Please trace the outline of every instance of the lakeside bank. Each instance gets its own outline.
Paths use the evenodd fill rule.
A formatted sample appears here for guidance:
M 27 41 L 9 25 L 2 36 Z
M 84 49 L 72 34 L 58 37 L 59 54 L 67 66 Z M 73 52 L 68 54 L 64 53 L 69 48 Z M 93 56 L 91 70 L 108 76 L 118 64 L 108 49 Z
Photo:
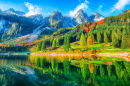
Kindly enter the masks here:
M 113 57 L 121 58 L 125 58 L 126 60 L 130 60 L 130 53 L 125 52 L 121 52 L 107 53 L 97 53 L 93 54 L 89 53 L 34 53 L 36 52 L 29 54 L 31 55 L 37 55 L 42 56 L 46 55 L 51 56 L 84 56 L 82 57 L 94 55 L 99 56 Z

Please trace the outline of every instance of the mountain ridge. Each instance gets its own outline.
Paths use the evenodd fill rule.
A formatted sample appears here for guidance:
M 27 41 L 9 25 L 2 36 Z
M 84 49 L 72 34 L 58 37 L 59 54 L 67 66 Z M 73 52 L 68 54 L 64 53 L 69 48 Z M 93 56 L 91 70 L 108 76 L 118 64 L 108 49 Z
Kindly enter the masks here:
M 35 34 L 38 35 L 40 35 L 42 32 L 42 34 L 46 34 L 46 32 L 44 33 L 45 30 L 43 29 L 46 29 L 47 33 L 54 31 L 56 31 L 52 29 L 56 29 L 56 30 L 60 28 L 67 27 L 74 27 L 78 24 L 82 24 L 81 23 L 90 21 L 88 15 L 81 9 L 76 13 L 78 14 L 74 16 L 78 18 L 73 18 L 68 16 L 64 16 L 58 11 L 54 11 L 52 15 L 45 17 L 42 16 L 42 14 L 38 14 L 26 17 L 24 12 L 16 11 L 12 8 L 9 9 L 4 11 L 1 11 L 0 9 L 0 16 L 2 20 L 0 20 L 1 25 L 0 23 L 1 29 L 0 27 L 1 35 L 0 33 L 1 40 L 5 41 L 2 39 L 9 38 L 6 40 L 26 35 L 34 33 L 33 32 L 33 31 L 37 31 L 37 27 L 41 27 L 38 29 L 41 30 L 40 32 L 38 31 L 39 34 Z M 12 28 L 13 24 L 15 24 L 15 29 L 13 26 Z M 36 33 L 38 33 L 36 32 L 34 32 Z

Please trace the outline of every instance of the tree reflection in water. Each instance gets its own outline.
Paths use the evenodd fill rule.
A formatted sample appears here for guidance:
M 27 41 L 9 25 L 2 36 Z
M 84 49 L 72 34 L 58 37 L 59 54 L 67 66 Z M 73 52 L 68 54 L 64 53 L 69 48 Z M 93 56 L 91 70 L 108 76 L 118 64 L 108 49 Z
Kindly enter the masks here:
M 105 86 L 122 85 L 130 85 L 130 81 L 129 83 L 130 77 L 130 62 L 126 61 L 113 61 L 112 59 L 108 61 L 109 60 L 103 60 L 102 62 L 102 57 L 82 57 L 84 58 L 78 57 L 57 57 L 37 56 L 32 56 L 28 57 L 20 56 L 13 56 L 9 57 L 5 56 L 2 56 L 0 60 L 0 85 L 22 85 L 26 86 L 33 85 L 40 85 L 38 86 L 47 85 L 54 85 L 58 86 L 67 85 L 77 85 L 79 86 L 84 85 L 82 86 L 91 85 L 101 85 Z M 110 63 L 111 65 L 108 64 Z

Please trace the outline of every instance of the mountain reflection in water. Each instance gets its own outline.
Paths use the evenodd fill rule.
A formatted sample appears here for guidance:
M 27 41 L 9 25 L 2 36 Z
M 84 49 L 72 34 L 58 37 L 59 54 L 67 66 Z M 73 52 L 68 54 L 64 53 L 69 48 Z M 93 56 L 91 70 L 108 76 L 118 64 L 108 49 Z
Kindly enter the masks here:
M 57 57 L 37 56 L 0 56 L 0 86 L 2 85 L 12 86 L 41 86 L 45 85 L 46 86 L 50 85 L 55 86 L 77 86 L 96 85 L 108 86 L 123 85 L 127 86 L 130 85 L 130 81 L 129 83 L 130 77 L 130 62 L 120 59 L 109 57 L 111 58 L 93 56 L 83 57 Z

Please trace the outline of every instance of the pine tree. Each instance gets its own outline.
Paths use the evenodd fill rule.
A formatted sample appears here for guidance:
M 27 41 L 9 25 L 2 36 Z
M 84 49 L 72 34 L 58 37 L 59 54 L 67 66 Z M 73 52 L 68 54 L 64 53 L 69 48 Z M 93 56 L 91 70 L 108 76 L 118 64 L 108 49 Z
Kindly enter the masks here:
M 87 40 L 87 44 L 90 45 L 93 43 L 92 37 L 90 35 Z
M 66 37 L 64 37 L 64 46 L 66 46 Z
M 70 48 L 70 44 L 69 37 L 67 37 L 66 42 L 67 40 L 66 45 L 66 49 L 69 49 Z
M 93 34 L 89 35 L 92 37 L 93 43 L 95 39 Z
M 128 36 L 125 29 L 124 28 L 123 33 L 121 45 L 121 48 L 124 49 L 128 48 L 127 44 L 128 38 Z
M 84 34 L 82 32 L 80 39 L 80 45 L 82 46 L 86 46 L 86 42 Z
M 39 47 L 38 43 L 35 47 L 35 52 L 38 52 L 39 50 L 38 51 Z
M 100 43 L 101 43 L 101 35 L 98 31 L 97 36 L 97 42 Z
M 41 51 L 42 42 L 39 42 L 37 46 L 37 51 Z
M 65 37 L 64 40 L 64 49 L 67 50 L 70 48 L 70 44 L 69 37 Z
M 108 36 L 107 35 L 105 31 L 104 34 L 104 41 L 105 43 L 109 42 Z
M 130 48 L 130 31 L 128 31 L 128 39 L 127 40 L 128 48 Z
M 59 39 L 57 38 L 56 42 L 56 46 L 59 47 Z
M 46 46 L 45 45 L 45 41 L 42 42 L 41 51 L 45 50 Z
M 117 33 L 114 31 L 112 33 L 112 43 L 113 47 L 119 47 L 119 42 Z
M 52 48 L 55 49 L 56 45 L 56 43 L 54 39 L 52 43 Z

